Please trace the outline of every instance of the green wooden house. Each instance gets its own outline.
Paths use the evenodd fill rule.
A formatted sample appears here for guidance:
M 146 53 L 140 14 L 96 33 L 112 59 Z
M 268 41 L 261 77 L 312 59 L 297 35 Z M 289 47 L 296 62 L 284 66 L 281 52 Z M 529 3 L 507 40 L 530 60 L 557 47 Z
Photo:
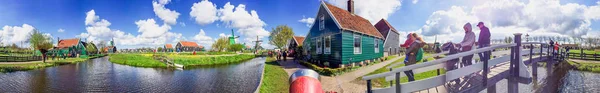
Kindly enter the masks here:
M 58 40 L 58 43 L 54 50 L 58 52 L 56 53 L 62 54 L 60 55 L 65 54 L 66 56 L 73 57 L 77 57 L 78 55 L 84 57 L 88 56 L 87 55 L 86 47 L 87 43 L 82 41 L 81 42 L 79 38 L 76 38 L 72 39 L 68 39 Z
M 346 10 L 327 3 L 322 1 L 315 19 L 315 23 L 311 27 L 303 43 L 304 52 L 308 54 L 310 61 L 319 64 L 329 65 L 329 67 L 342 67 L 354 65 L 363 62 L 371 62 L 383 57 L 384 48 L 383 47 L 383 35 L 367 20 L 353 13 L 353 0 L 348 0 L 348 9 Z

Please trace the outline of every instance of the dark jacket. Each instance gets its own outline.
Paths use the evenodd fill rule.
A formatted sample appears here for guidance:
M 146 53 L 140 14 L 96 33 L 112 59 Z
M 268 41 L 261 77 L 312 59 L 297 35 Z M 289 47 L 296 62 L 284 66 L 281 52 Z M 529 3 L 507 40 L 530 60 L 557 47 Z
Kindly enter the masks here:
M 404 64 L 409 65 L 416 64 L 417 60 L 416 62 L 416 55 L 419 49 L 423 47 L 425 44 L 424 42 L 416 41 L 414 41 L 407 50 L 408 55 L 409 54 L 413 54 L 409 56 L 408 57 L 408 62 Z

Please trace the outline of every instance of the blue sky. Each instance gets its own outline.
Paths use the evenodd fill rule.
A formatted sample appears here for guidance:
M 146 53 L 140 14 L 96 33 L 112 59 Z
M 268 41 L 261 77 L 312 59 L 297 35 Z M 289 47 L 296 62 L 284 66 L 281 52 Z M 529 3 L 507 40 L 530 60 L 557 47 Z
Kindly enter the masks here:
M 33 28 L 49 34 L 54 38 L 81 38 L 94 42 L 107 41 L 113 38 L 121 48 L 156 47 L 169 43 L 173 44 L 181 40 L 198 42 L 200 45 L 209 47 L 215 39 L 231 34 L 232 28 L 241 38 L 237 41 L 249 44 L 258 36 L 264 41 L 268 41 L 268 32 L 277 25 L 287 25 L 293 28 L 297 35 L 306 35 L 310 24 L 299 20 L 314 18 L 320 4 L 319 0 L 174 0 L 60 0 L 56 1 L 50 0 L 2 0 L 0 4 L 0 26 L 4 26 L 0 31 L 1 40 L 3 44 L 24 42 L 26 34 Z M 382 18 L 388 20 L 396 29 L 400 30 L 403 35 L 410 32 L 423 34 L 427 41 L 432 41 L 434 36 L 446 41 L 458 42 L 461 38 L 462 26 L 466 22 L 474 23 L 482 21 L 491 28 L 494 38 L 502 38 L 513 33 L 537 33 L 534 35 L 547 35 L 577 37 L 586 37 L 598 35 L 600 27 L 599 21 L 600 9 L 596 0 L 563 0 L 559 1 L 551 0 L 455 0 L 355 0 L 358 15 L 362 16 L 373 23 Z M 203 11 L 211 7 L 199 7 L 200 11 L 193 15 L 190 14 L 195 3 L 213 3 L 216 12 Z M 340 7 L 346 7 L 346 0 L 324 0 Z M 233 6 L 230 10 L 224 8 L 227 3 Z M 262 46 L 272 48 L 273 46 L 266 43 Z M 203 17 L 214 17 L 213 21 Z M 243 4 L 243 11 L 237 11 Z M 178 16 L 169 16 L 175 12 Z M 65 31 L 59 33 L 59 28 Z M 554 15 L 543 14 L 548 12 Z M 176 19 L 173 22 L 167 19 Z M 197 21 L 198 16 L 202 17 Z M 540 32 L 544 34 L 536 34 Z

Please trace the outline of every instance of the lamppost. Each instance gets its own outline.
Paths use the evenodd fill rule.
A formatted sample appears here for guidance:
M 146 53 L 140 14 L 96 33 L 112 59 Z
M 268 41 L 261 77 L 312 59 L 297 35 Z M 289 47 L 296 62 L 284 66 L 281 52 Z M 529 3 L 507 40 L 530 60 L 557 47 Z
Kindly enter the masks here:
M 530 35 L 526 34 L 526 42 L 529 42 L 529 36 Z

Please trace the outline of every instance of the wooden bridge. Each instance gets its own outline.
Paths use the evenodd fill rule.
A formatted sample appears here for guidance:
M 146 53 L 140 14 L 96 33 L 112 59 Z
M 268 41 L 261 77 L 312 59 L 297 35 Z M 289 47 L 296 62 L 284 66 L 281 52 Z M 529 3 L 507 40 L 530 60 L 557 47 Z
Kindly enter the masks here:
M 181 71 L 184 67 L 183 65 L 174 63 L 172 59 L 166 56 L 162 55 L 153 55 L 153 58 L 156 60 L 158 60 L 165 63 L 168 67 L 173 67 L 177 69 L 181 69 Z
M 558 52 L 555 55 L 553 48 L 549 48 L 548 44 L 539 42 L 521 42 L 521 34 L 516 32 L 514 39 L 514 43 L 493 45 L 489 47 L 481 48 L 446 56 L 445 57 L 428 62 L 406 66 L 399 68 L 394 68 L 387 72 L 363 77 L 362 79 L 367 81 L 367 93 L 407 93 L 425 91 L 433 89 L 437 92 L 464 92 L 468 93 L 479 92 L 485 89 L 490 93 L 496 93 L 496 83 L 504 79 L 508 79 L 508 93 L 518 93 L 518 83 L 529 84 L 536 81 L 538 62 L 546 62 L 546 64 L 552 64 L 559 62 L 564 59 L 562 52 Z M 400 83 L 400 78 L 406 75 L 402 72 L 411 70 L 416 74 L 434 70 L 444 69 L 445 65 L 445 62 L 453 59 L 457 59 L 465 56 L 472 55 L 486 51 L 490 51 L 501 48 L 510 48 L 510 53 L 508 55 L 492 58 L 488 60 L 480 60 L 482 61 L 471 65 L 448 71 L 445 74 L 401 84 Z M 371 79 L 384 78 L 388 81 L 394 80 L 396 82 L 391 87 L 376 89 L 372 88 Z M 451 81 L 457 79 L 462 81 L 457 84 L 451 84 Z M 431 57 L 447 54 L 449 52 L 444 52 L 432 55 Z M 532 70 L 532 71 L 527 70 L 529 64 Z M 529 49 L 524 50 L 524 47 L 529 47 Z M 550 69 L 548 73 L 552 73 Z

